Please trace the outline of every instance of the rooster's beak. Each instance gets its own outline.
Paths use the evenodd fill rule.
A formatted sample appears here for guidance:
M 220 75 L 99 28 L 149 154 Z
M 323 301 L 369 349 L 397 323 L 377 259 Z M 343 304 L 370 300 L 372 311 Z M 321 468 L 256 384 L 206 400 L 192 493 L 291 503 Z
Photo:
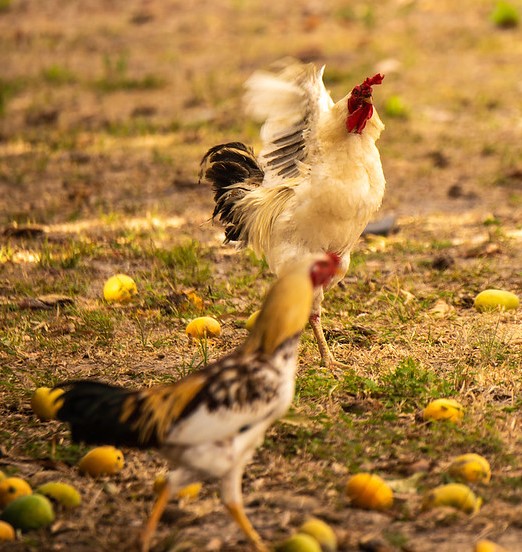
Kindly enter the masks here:
M 372 97 L 371 96 L 363 98 L 363 101 L 368 104 L 373 105 Z

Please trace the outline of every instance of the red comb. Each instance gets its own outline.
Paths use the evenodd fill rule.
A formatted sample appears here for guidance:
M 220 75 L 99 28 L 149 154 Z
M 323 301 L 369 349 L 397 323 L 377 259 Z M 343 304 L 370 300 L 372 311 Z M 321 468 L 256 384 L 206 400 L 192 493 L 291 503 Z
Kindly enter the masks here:
M 366 98 L 371 98 L 372 94 L 372 86 L 381 84 L 385 76 L 379 73 L 371 77 L 366 78 L 363 83 L 354 87 L 349 98 L 347 103 L 349 116 L 346 121 L 346 125 L 348 132 L 354 132 L 360 134 L 373 113 L 373 107 L 370 102 L 365 101 Z
M 363 84 L 368 86 L 379 85 L 381 84 L 385 76 L 379 73 L 371 77 L 366 78 Z

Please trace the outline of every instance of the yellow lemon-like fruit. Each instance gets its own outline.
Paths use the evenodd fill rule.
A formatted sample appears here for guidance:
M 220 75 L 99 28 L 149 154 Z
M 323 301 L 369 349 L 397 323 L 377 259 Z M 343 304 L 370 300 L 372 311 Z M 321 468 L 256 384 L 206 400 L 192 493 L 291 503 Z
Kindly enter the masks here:
M 124 465 L 124 457 L 122 452 L 114 447 L 115 446 L 101 446 L 93 449 L 80 459 L 78 466 L 80 472 L 85 473 L 94 477 L 102 475 L 113 475 L 119 473 L 122 469 Z
M 0 482 L 0 508 L 7 506 L 11 502 L 21 496 L 30 495 L 32 492 L 31 486 L 23 479 L 18 477 L 9 477 Z
M 520 304 L 519 298 L 513 293 L 507 291 L 495 289 L 488 289 L 479 293 L 474 300 L 474 307 L 481 312 L 491 310 L 508 310 L 517 309 Z
M 188 485 L 179 490 L 177 494 L 177 498 L 186 498 L 191 499 L 196 498 L 199 494 L 201 490 L 202 486 L 202 482 L 197 482 Z
M 276 552 L 322 552 L 321 547 L 317 540 L 308 534 L 299 533 L 290 537 L 276 547 Z
M 202 482 L 197 482 L 188 485 L 184 487 L 177 492 L 177 498 L 190 498 L 188 499 L 196 498 L 201 490 L 202 486 Z M 167 475 L 162 473 L 157 475 L 154 481 L 153 486 L 153 490 L 155 494 L 159 494 L 163 489 L 167 482 Z
M 456 479 L 466 482 L 472 482 L 489 483 L 491 476 L 491 469 L 488 460 L 482 456 L 473 453 L 469 453 L 457 457 L 453 460 L 448 468 L 448 473 Z
M 7 522 L 15 528 L 23 531 L 27 531 L 40 528 L 49 525 L 54 521 L 55 517 L 54 511 L 52 505 L 48 499 L 42 495 L 36 494 L 22 496 L 11 502 L 5 509 L 0 517 L 2 520 Z
M 464 413 L 464 407 L 454 399 L 437 399 L 429 403 L 423 411 L 422 413 L 424 420 L 446 420 L 454 422 L 459 422 L 463 419 Z
M 480 508 L 482 504 L 482 499 L 476 496 L 474 492 L 466 485 L 458 483 L 449 483 L 451 484 L 442 485 L 433 489 L 426 494 L 423 501 L 423 509 L 429 509 L 440 506 L 450 506 L 458 509 L 470 514 L 477 512 Z
M 253 328 L 261 311 L 259 310 L 251 314 L 247 320 L 245 324 L 245 328 L 250 332 Z
M 103 295 L 106 301 L 109 302 L 125 303 L 130 301 L 138 292 L 136 284 L 132 278 L 124 274 L 118 274 L 111 277 L 105 282 L 103 290 Z
M 0 482 L 7 478 L 7 477 L 4 472 L 0 470 Z
M 0 521 L 0 542 L 13 541 L 14 541 L 16 537 L 15 530 L 12 525 L 4 521 Z
M 474 552 L 508 552 L 505 548 L 487 539 L 484 539 L 477 542 L 475 546 Z
M 392 506 L 393 502 L 393 492 L 384 480 L 377 475 L 368 473 L 359 473 L 349 478 L 346 487 L 346 495 L 350 498 L 352 503 L 357 507 L 374 510 L 383 510 Z
M 41 420 L 48 420 L 55 419 L 56 413 L 62 405 L 62 401 L 56 400 L 64 393 L 63 389 L 56 388 L 40 387 L 35 390 L 31 398 L 31 408 Z
M 323 552 L 337 552 L 337 538 L 332 528 L 322 520 L 312 517 L 304 522 L 299 529 L 299 533 L 303 533 L 311 536 L 319 543 Z
M 35 492 L 43 495 L 57 502 L 67 508 L 71 508 L 79 506 L 81 502 L 81 497 L 79 491 L 71 485 L 61 482 L 49 482 L 42 485 L 35 490 Z
M 192 320 L 186 327 L 186 334 L 191 337 L 197 339 L 201 339 L 211 337 L 218 337 L 221 333 L 221 326 L 217 320 L 211 317 L 206 316 L 204 317 L 199 317 Z

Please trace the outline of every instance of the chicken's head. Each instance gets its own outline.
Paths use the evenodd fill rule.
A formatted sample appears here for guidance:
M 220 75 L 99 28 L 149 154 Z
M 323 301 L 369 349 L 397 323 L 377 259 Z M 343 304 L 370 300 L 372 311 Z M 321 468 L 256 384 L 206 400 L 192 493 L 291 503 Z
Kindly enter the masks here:
M 348 100 L 348 116 L 346 120 L 346 127 L 349 132 L 360 134 L 365 127 L 367 122 L 372 116 L 373 112 L 372 95 L 372 86 L 381 84 L 385 76 L 378 73 L 372 77 L 366 78 L 363 83 L 354 87 Z

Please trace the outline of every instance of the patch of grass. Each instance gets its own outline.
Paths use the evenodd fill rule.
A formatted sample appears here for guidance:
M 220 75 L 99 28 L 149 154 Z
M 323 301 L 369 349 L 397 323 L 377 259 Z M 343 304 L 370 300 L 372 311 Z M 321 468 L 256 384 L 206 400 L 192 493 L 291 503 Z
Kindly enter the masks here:
M 94 85 L 97 90 L 107 93 L 123 90 L 150 90 L 162 88 L 165 83 L 164 79 L 154 75 L 149 74 L 139 77 L 132 77 L 128 75 L 128 57 L 123 54 L 115 58 L 105 54 L 103 61 L 104 69 L 104 76 L 96 81 Z
M 8 79 L 0 78 L 0 116 L 4 116 L 6 111 L 8 100 L 13 96 L 19 92 L 24 88 L 25 84 L 24 80 L 19 78 L 13 79 Z
M 153 248 L 152 254 L 166 267 L 172 270 L 170 274 L 174 282 L 180 282 L 191 285 L 202 285 L 208 282 L 212 275 L 209 263 L 203 259 L 203 254 L 201 245 L 196 240 L 192 240 L 187 243 L 175 246 L 171 249 L 167 249 Z
M 57 85 L 62 85 L 71 84 L 77 82 L 78 80 L 77 76 L 73 72 L 67 68 L 61 65 L 57 64 L 52 65 L 43 69 L 41 74 L 44 81 L 50 84 Z
M 432 371 L 424 369 L 413 358 L 409 357 L 399 363 L 393 371 L 383 376 L 380 383 L 379 390 L 384 396 L 386 400 L 395 403 L 399 402 L 409 410 L 424 403 L 430 398 L 434 398 L 448 396 L 456 392 L 451 383 L 435 375 Z
M 516 6 L 510 2 L 503 0 L 497 2 L 490 17 L 492 22 L 499 28 L 506 29 L 514 28 L 518 26 L 520 22 L 520 15 Z

